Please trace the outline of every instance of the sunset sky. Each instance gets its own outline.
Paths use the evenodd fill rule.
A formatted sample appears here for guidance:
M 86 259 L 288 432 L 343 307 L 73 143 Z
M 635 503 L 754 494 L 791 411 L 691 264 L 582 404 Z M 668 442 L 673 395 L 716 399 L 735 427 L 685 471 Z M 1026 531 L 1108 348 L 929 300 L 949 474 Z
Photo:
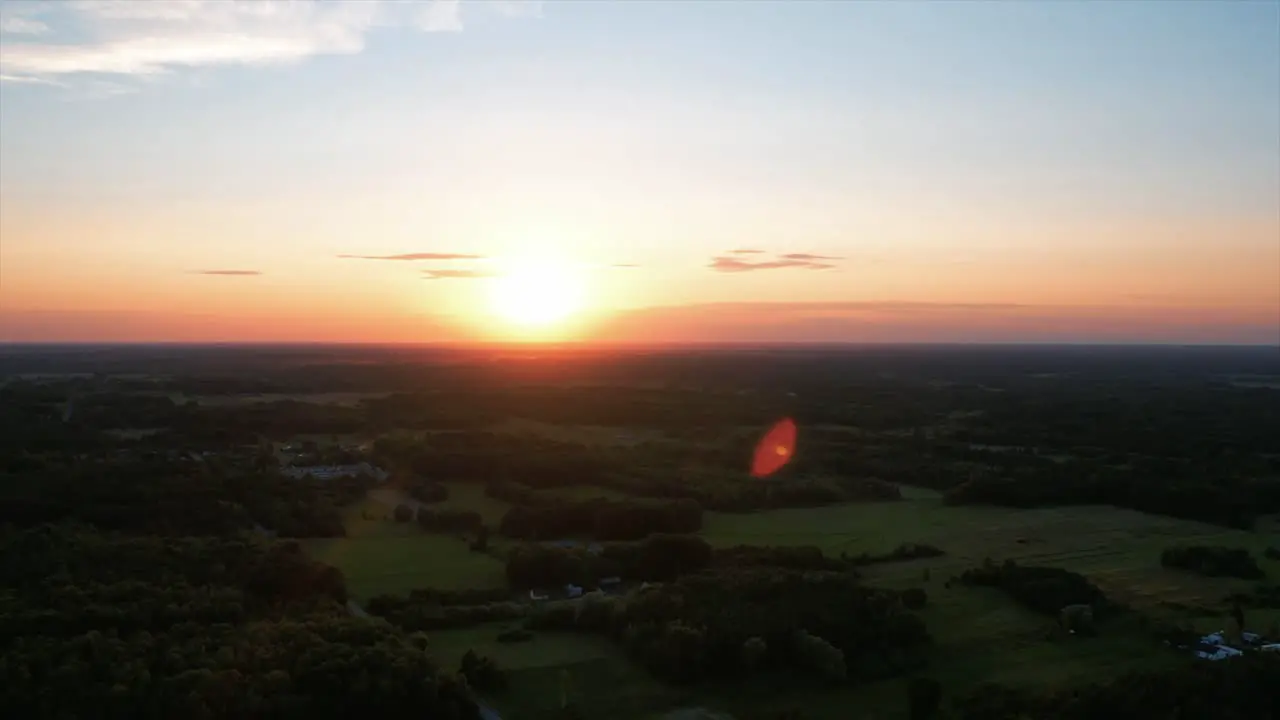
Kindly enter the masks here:
M 999 341 L 1240 342 L 1280 344 L 1280 2 L 478 2 L 97 2 L 0 0 L 0 341 L 279 341 L 440 342 L 480 338 L 621 341 Z M 532 332 L 520 316 L 571 285 L 565 317 Z

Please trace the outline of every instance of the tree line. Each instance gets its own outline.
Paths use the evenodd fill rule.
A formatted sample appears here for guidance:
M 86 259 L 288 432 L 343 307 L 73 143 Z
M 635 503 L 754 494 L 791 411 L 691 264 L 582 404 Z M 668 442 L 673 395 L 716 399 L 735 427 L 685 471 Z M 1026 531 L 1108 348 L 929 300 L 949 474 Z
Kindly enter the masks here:
M 552 602 L 536 608 L 525 623 L 531 630 L 550 629 L 604 634 L 619 642 L 630 655 L 657 676 L 676 683 L 738 680 L 760 671 L 788 672 L 801 667 L 818 683 L 861 681 L 890 677 L 923 665 L 931 639 L 922 621 L 904 606 L 900 592 L 863 587 L 854 575 L 842 572 L 785 570 L 777 568 L 742 568 L 689 574 L 633 594 L 624 599 L 593 593 L 579 600 Z
M 437 667 L 420 643 L 388 625 L 349 617 L 342 573 L 309 559 L 295 543 L 239 538 L 128 536 L 72 524 L 0 529 L 0 585 L 6 589 L 0 611 L 0 717 L 189 718 L 342 718 L 360 716 L 477 720 L 479 711 L 465 683 Z
M 1048 615 L 1058 615 L 1068 606 L 1084 605 L 1091 607 L 1094 614 L 1103 616 L 1120 608 L 1110 602 L 1103 592 L 1080 574 L 1059 568 L 1020 565 L 1009 559 L 998 565 L 989 559 L 980 567 L 967 570 L 958 577 L 961 584 L 998 588 L 1019 603 L 1031 610 Z
M 1265 573 L 1248 550 L 1221 546 L 1177 545 L 1165 549 L 1161 555 L 1161 563 L 1164 567 L 1184 570 L 1209 577 L 1232 577 L 1250 580 L 1262 579 L 1266 577 Z

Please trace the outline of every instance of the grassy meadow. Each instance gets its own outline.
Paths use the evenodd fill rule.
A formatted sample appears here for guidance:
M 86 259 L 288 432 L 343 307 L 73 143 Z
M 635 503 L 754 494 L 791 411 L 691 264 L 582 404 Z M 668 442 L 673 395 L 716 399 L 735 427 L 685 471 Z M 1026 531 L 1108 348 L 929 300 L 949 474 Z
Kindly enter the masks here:
M 715 548 L 742 545 L 815 545 L 830 555 L 888 552 L 903 543 L 929 543 L 948 553 L 941 557 L 868 566 L 861 570 L 869 585 L 894 588 L 923 587 L 930 601 L 921 614 L 936 642 L 926 674 L 941 681 L 949 696 L 988 682 L 1055 688 L 1110 678 L 1125 671 L 1191 662 L 1189 656 L 1159 646 L 1127 619 L 1102 624 L 1098 637 L 1052 639 L 1053 618 L 1031 613 L 995 589 L 948 585 L 948 580 L 988 558 L 1064 568 L 1086 575 L 1115 600 L 1208 630 L 1223 628 L 1224 616 L 1193 618 L 1167 604 L 1219 606 L 1227 593 L 1252 588 L 1252 581 L 1206 578 L 1160 567 L 1161 550 L 1176 543 L 1248 547 L 1271 577 L 1280 576 L 1280 562 L 1263 559 L 1262 550 L 1280 539 L 1273 530 L 1251 533 L 1106 506 L 1029 509 L 944 505 L 936 492 L 904 486 L 902 501 L 733 514 L 707 511 L 702 534 Z M 750 683 L 729 693 L 706 687 L 691 691 L 664 686 L 633 665 L 606 639 L 540 632 L 528 643 L 498 644 L 496 634 L 515 624 L 489 624 L 478 627 L 430 633 L 431 650 L 446 667 L 455 667 L 467 649 L 493 658 L 510 673 L 510 690 L 486 699 L 507 720 L 553 717 L 564 693 L 591 717 L 631 719 L 663 717 L 666 709 L 683 706 L 742 713 L 796 708 L 814 720 L 861 718 L 906 719 L 908 677 L 818 693 Z M 390 522 L 391 509 L 405 498 L 392 488 L 380 488 L 348 515 L 348 538 L 307 542 L 314 556 L 341 568 L 356 599 L 426 587 L 457 589 L 503 587 L 503 564 L 490 555 L 471 552 L 460 539 L 423 533 L 415 525 Z M 451 497 L 433 508 L 477 511 L 495 528 L 510 505 L 486 496 L 481 484 L 447 481 Z M 613 431 L 512 422 L 503 431 L 543 433 L 592 445 L 621 444 Z M 540 491 L 569 499 L 624 498 L 617 490 L 590 486 L 573 486 Z M 1250 625 L 1259 628 L 1280 620 L 1280 613 L 1251 612 Z M 494 536 L 499 551 L 507 542 Z
M 346 578 L 349 592 L 358 601 L 380 594 L 407 594 L 410 590 L 424 588 L 459 589 L 504 587 L 506 583 L 504 565 L 489 554 L 471 552 L 466 542 L 455 537 L 425 533 L 413 523 L 397 523 L 390 519 L 392 507 L 371 498 L 348 509 L 345 521 L 348 537 L 305 540 L 304 546 L 312 557 L 339 568 Z M 495 514 L 498 518 L 504 510 L 493 500 L 483 496 L 483 489 L 476 486 L 477 494 L 462 493 L 462 497 L 451 496 L 449 503 L 458 504 L 482 499 L 495 504 L 487 506 L 486 522 Z

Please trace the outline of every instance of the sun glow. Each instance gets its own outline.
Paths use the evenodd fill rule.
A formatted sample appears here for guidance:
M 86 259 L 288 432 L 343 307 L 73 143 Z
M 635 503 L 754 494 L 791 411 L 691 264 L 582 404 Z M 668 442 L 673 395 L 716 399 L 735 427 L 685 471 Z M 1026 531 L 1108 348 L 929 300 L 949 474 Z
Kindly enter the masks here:
M 538 330 L 559 326 L 584 309 L 586 298 L 585 285 L 582 275 L 567 263 L 544 260 L 521 260 L 509 262 L 509 267 L 491 280 L 491 303 L 493 311 L 506 322 L 525 330 Z

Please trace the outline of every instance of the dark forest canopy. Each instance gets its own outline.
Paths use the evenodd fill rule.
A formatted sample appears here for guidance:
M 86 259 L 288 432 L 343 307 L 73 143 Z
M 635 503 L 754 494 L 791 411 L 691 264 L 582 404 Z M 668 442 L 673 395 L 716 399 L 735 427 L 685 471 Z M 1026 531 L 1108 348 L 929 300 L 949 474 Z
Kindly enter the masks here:
M 941 601 L 932 588 L 892 591 L 868 586 L 881 570 L 862 566 L 937 557 L 941 549 L 910 543 L 884 554 L 824 554 L 815 547 L 718 547 L 699 535 L 726 514 L 915 498 L 935 489 L 949 502 L 1031 507 L 1098 503 L 1245 528 L 1280 508 L 1280 354 L 1273 348 L 741 348 L 640 352 L 549 348 L 448 350 L 320 347 L 27 349 L 0 352 L 0 376 L 19 369 L 44 376 L 0 378 L 0 713 L 5 717 L 477 717 L 471 687 L 436 664 L 420 633 L 500 621 L 508 641 L 555 629 L 604 636 L 656 676 L 673 683 L 737 683 L 761 673 L 796 676 L 812 688 L 915 674 L 930 660 L 931 638 L 922 619 Z M 349 617 L 344 576 L 276 538 L 336 537 L 345 533 L 344 518 L 374 487 L 405 506 L 396 533 L 436 532 L 467 536 L 473 549 L 505 560 L 507 587 L 375 597 L 366 604 L 373 621 Z M 1253 658 L 1205 667 L 1201 676 L 1147 675 L 1069 695 L 993 688 L 945 701 L 961 717 L 1101 718 L 1124 707 L 1127 717 L 1170 717 L 1175 699 L 1185 713 L 1204 708 L 1183 686 L 1221 703 L 1223 718 L 1274 715 L 1275 662 Z M 1052 623 L 1065 606 L 1088 604 L 1104 618 L 1116 607 L 1085 577 L 1057 568 L 990 564 L 963 574 L 961 583 L 995 587 Z M 750 452 L 762 431 L 783 416 L 801 428 L 792 462 L 766 481 L 748 478 Z M 302 436 L 301 465 L 369 462 L 390 471 L 391 479 L 291 477 L 280 469 L 275 446 Z M 1166 553 L 1165 564 L 1205 574 L 1256 577 L 1236 553 L 1184 547 Z M 524 591 L 571 584 L 589 590 L 581 600 L 532 603 Z M 469 682 L 500 686 L 503 673 L 473 652 L 465 669 Z M 1275 607 L 1274 587 L 1260 585 L 1234 598 L 1249 609 Z M 936 705 L 935 688 L 917 677 L 915 705 Z M 555 547 L 544 540 L 580 539 L 577 547 Z
M 4 611 L 0 618 L 0 713 L 3 717 L 192 718 L 340 718 L 371 713 L 378 717 L 478 719 L 477 708 L 466 691 L 399 633 L 386 626 L 350 618 L 345 610 L 346 590 L 340 572 L 309 560 L 293 542 L 269 543 L 239 539 L 126 537 L 63 524 L 0 533 L 0 578 Z

